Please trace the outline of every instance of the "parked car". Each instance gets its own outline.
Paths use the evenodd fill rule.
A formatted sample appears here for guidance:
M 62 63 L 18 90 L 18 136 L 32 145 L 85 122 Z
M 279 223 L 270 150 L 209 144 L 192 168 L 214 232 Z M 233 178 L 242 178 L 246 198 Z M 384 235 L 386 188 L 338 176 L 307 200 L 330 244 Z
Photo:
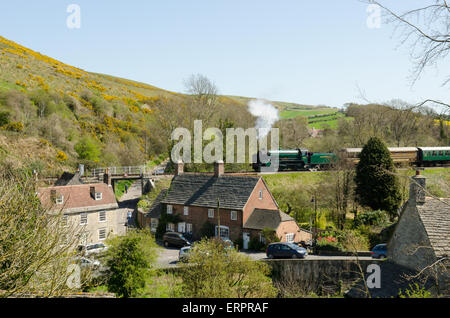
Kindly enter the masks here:
M 102 243 L 94 243 L 96 244 L 83 245 L 79 245 L 77 250 L 81 255 L 88 256 L 105 252 L 107 249 L 107 247 Z
M 180 233 L 176 232 L 166 232 L 163 236 L 163 243 L 165 247 L 174 246 L 179 247 L 190 246 L 191 242 Z
M 380 259 L 384 259 L 387 258 L 387 244 L 378 244 L 371 250 L 372 258 Z
M 179 262 L 187 262 L 189 258 L 189 255 L 191 250 L 191 246 L 184 246 L 186 247 L 182 247 L 179 252 Z
M 306 249 L 297 245 L 293 243 L 272 243 L 268 245 L 266 252 L 267 257 L 271 259 L 276 258 L 304 258 L 308 255 Z
M 84 257 L 75 257 L 76 261 L 80 264 L 81 267 L 88 267 L 92 269 L 96 269 L 100 267 L 100 263 L 98 260 L 94 260 Z

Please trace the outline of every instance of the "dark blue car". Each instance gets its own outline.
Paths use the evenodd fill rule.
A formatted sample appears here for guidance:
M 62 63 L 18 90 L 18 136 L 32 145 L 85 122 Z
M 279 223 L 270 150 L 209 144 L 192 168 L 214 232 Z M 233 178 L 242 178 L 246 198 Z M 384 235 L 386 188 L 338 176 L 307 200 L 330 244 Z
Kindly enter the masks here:
M 387 258 L 387 244 L 378 244 L 373 248 L 371 252 L 372 254 L 372 258 L 380 259 L 384 259 Z
M 305 258 L 307 255 L 307 250 L 304 248 L 292 243 L 272 243 L 268 245 L 266 252 L 267 257 L 271 259 L 276 258 Z

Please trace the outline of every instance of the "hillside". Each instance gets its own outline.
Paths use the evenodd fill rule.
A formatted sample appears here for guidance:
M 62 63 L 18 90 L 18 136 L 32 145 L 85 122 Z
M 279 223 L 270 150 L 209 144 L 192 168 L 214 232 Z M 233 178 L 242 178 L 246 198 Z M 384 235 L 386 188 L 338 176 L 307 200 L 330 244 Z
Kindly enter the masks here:
M 30 166 L 45 167 L 46 173 L 54 174 L 66 167 L 76 168 L 78 162 L 83 162 L 89 167 L 111 165 L 131 165 L 142 164 L 167 152 L 167 133 L 162 133 L 164 123 L 153 114 L 169 106 L 181 108 L 188 104 L 189 96 L 164 90 L 151 85 L 102 74 L 93 73 L 65 64 L 50 57 L 41 54 L 0 36 L 0 131 L 3 136 L 2 142 L 15 149 L 15 144 L 26 145 L 36 143 L 46 143 L 52 150 L 41 152 L 39 146 L 27 154 L 27 158 L 17 158 L 8 151 L 0 152 L 0 161 L 6 160 L 17 167 Z M 251 118 L 246 109 L 245 104 L 227 97 L 219 97 L 218 101 L 224 109 L 224 117 L 238 122 L 240 118 Z M 235 114 L 228 116 L 226 112 Z M 52 167 L 57 171 L 49 171 Z M 173 110 L 167 109 L 168 114 Z

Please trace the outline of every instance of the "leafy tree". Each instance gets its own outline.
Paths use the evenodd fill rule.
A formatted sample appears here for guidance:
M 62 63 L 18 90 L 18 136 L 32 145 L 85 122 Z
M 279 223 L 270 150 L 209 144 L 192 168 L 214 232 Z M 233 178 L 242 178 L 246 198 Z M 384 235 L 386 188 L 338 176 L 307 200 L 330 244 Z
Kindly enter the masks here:
M 385 144 L 378 137 L 371 137 L 360 153 L 360 160 L 356 168 L 355 182 L 356 186 L 355 192 L 357 201 L 364 206 L 368 206 L 374 210 L 383 210 L 388 212 L 393 220 L 396 214 L 401 202 L 401 196 L 398 179 L 394 174 L 390 173 L 394 171 L 393 161 Z
M 78 154 L 80 159 L 90 160 L 91 161 L 95 161 L 93 162 L 99 161 L 100 151 L 100 150 L 96 142 L 91 138 L 87 136 L 81 138 L 79 142 L 74 146 L 75 150 Z
M 77 232 L 74 228 L 63 226 L 63 220 L 61 211 L 57 211 L 46 205 L 42 205 L 36 194 L 37 185 L 28 174 L 15 171 L 11 172 L 9 168 L 0 166 L 0 297 L 19 296 L 26 294 L 38 294 L 42 297 L 51 297 L 60 296 L 71 292 L 68 282 L 72 272 L 68 270 L 73 261 L 73 250 L 78 242 Z
M 4 111 L 0 112 L 0 126 L 2 126 L 7 125 L 10 121 L 10 113 L 7 111 Z
M 108 242 L 109 248 L 106 257 L 106 263 L 109 268 L 107 282 L 108 290 L 115 293 L 119 296 L 125 298 L 138 296 L 140 292 L 144 290 L 146 282 L 149 278 L 151 273 L 151 266 L 155 261 L 157 256 L 155 242 L 151 234 L 147 229 L 142 231 L 131 231 L 125 236 L 111 238 Z
M 188 263 L 184 265 L 181 275 L 183 282 L 183 289 L 186 297 L 230 298 L 269 297 L 275 297 L 277 293 L 269 277 L 270 269 L 268 265 L 262 262 L 253 260 L 249 257 L 240 253 L 234 249 L 226 249 L 222 241 L 218 239 L 203 239 L 194 246 L 191 251 Z

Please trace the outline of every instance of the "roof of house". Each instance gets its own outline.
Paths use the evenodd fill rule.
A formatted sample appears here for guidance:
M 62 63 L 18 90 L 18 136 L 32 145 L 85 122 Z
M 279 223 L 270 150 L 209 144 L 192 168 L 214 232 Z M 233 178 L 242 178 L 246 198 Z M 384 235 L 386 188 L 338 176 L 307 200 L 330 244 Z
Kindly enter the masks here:
M 292 217 L 278 210 L 254 209 L 244 225 L 244 228 L 251 229 L 263 230 L 265 228 L 277 229 L 281 222 L 290 221 L 295 221 Z
M 243 176 L 223 175 L 219 177 L 214 177 L 213 175 L 195 174 L 183 174 L 174 177 L 166 198 L 161 202 L 168 204 L 177 204 L 189 206 L 217 207 L 217 200 L 219 199 L 221 208 L 242 210 L 247 202 L 252 192 L 260 178 L 252 176 Z
M 450 256 L 450 199 L 437 199 L 429 197 L 426 197 L 425 203 L 421 205 L 416 206 L 428 237 L 437 257 Z
M 162 189 L 155 199 L 153 203 L 148 211 L 145 215 L 146 217 L 153 218 L 157 218 L 159 219 L 161 215 L 161 202 L 167 193 L 168 190 L 166 189 Z
M 55 183 L 54 186 L 58 186 L 75 185 L 84 184 L 80 177 L 79 172 L 77 172 L 74 174 L 68 172 L 64 172 Z
M 422 286 L 427 290 L 432 292 L 433 296 L 436 297 L 433 287 L 435 287 L 435 282 L 431 274 L 427 279 L 425 283 L 421 277 L 414 277 L 420 272 L 412 270 L 388 260 L 381 262 L 377 262 L 380 266 L 380 278 L 381 284 L 380 288 L 370 288 L 370 296 L 366 294 L 366 282 L 370 275 L 372 275 L 372 270 L 364 274 L 364 281 L 360 279 L 345 293 L 345 296 L 351 298 L 365 298 L 369 297 L 374 298 L 385 298 L 398 297 L 399 293 L 405 294 L 405 291 L 410 289 L 412 284 L 417 283 Z
M 39 189 L 38 196 L 44 206 L 51 208 L 63 209 L 65 213 L 85 211 L 114 208 L 119 208 L 113 191 L 111 187 L 104 183 L 97 183 L 93 184 L 70 185 L 64 186 L 55 186 Z M 51 191 L 56 190 L 56 197 L 63 196 L 63 204 L 59 205 L 55 205 L 51 198 Z M 95 200 L 90 191 L 91 187 L 95 187 L 95 192 L 101 192 L 103 197 L 99 200 Z

